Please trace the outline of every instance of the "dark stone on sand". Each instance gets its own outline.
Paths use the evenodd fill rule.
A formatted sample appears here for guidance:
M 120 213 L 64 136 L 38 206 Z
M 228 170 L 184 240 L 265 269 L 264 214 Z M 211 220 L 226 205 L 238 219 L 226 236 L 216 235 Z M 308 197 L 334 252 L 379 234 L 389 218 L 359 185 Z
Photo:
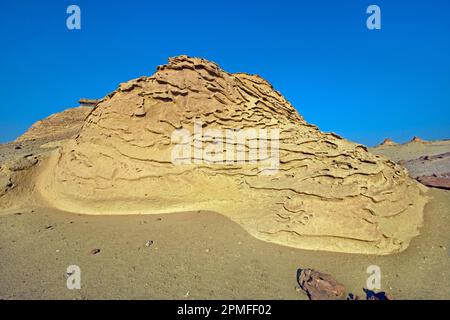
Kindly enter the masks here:
M 100 253 L 101 250 L 99 249 L 94 249 L 90 251 L 90 255 L 98 255 L 96 254 Z
M 297 281 L 301 288 L 307 295 L 310 300 L 341 300 L 345 298 L 345 287 L 334 279 L 331 275 L 325 274 L 320 272 L 313 269 L 297 269 Z

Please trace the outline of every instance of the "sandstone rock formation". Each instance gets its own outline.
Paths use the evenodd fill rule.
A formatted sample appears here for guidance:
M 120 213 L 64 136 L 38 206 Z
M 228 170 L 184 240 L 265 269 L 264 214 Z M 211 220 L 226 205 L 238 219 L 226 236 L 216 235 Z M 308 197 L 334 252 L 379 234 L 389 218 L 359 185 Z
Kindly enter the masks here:
M 231 74 L 220 69 L 218 65 L 202 59 L 180 56 L 169 60 L 168 65 L 160 66 L 154 75 L 137 79 L 121 84 L 117 90 L 101 100 L 89 115 L 76 138 L 70 140 L 43 165 L 36 183 L 40 195 L 49 205 L 72 212 L 91 214 L 146 214 L 201 210 L 212 210 L 223 214 L 239 224 L 255 237 L 267 241 L 300 248 L 372 254 L 387 254 L 405 249 L 422 224 L 422 214 L 427 198 L 424 194 L 425 188 L 409 178 L 402 167 L 383 157 L 372 155 L 364 146 L 352 143 L 332 133 L 323 133 L 315 126 L 306 123 L 289 102 L 265 80 L 258 76 L 241 73 Z M 279 130 L 279 167 L 277 172 L 268 172 L 260 164 L 234 159 L 229 163 L 206 161 L 204 151 L 213 145 L 223 148 L 237 146 L 234 141 L 214 136 L 213 132 L 245 128 L 270 129 Z M 191 134 L 193 162 L 173 165 L 173 133 L 183 129 Z M 194 128 L 200 121 L 203 134 L 196 134 Z
M 16 140 L 17 143 L 32 140 L 50 140 L 48 141 L 60 140 L 70 138 L 77 134 L 89 113 L 93 110 L 91 107 L 81 106 L 83 107 L 71 108 L 59 113 L 54 114 L 32 125 L 31 128 Z

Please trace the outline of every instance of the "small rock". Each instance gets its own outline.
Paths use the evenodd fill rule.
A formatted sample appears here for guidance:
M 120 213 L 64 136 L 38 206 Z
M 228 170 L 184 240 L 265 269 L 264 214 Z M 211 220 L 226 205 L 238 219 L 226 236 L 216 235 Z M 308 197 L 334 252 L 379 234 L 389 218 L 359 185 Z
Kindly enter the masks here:
M 90 255 L 98 255 L 96 254 L 100 253 L 101 250 L 99 249 L 94 249 L 90 251 Z
M 147 240 L 145 246 L 148 247 L 152 246 L 154 242 L 155 241 L 149 240 Z
M 339 283 L 331 276 L 312 269 L 297 269 L 297 281 L 301 288 L 307 295 L 310 300 L 337 300 L 344 299 L 345 295 L 345 287 Z

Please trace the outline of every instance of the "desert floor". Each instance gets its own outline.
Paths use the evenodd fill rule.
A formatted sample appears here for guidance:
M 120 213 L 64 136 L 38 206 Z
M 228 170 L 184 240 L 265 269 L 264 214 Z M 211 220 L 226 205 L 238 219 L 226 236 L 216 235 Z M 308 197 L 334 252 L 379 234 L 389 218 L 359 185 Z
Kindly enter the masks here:
M 332 275 L 347 287 L 347 291 L 363 296 L 362 289 L 366 284 L 368 265 L 379 265 L 382 273 L 382 290 L 387 291 L 395 299 L 450 299 L 450 234 L 447 229 L 450 224 L 450 191 L 432 189 L 429 194 L 434 198 L 426 207 L 424 227 L 421 235 L 414 239 L 408 249 L 402 253 L 386 256 L 370 256 L 299 250 L 263 242 L 252 237 L 239 226 L 219 214 L 210 212 L 195 212 L 159 215 L 123 216 L 88 216 L 67 213 L 45 208 L 33 208 L 0 215 L 0 299 L 238 299 L 306 299 L 305 295 L 296 291 L 296 268 L 313 268 Z M 66 286 L 66 270 L 69 265 L 78 265 L 81 269 L 81 290 L 68 290 Z M 97 255 L 90 255 L 91 250 L 97 248 L 101 250 Z M 155 241 L 151 247 L 145 246 L 147 240 Z

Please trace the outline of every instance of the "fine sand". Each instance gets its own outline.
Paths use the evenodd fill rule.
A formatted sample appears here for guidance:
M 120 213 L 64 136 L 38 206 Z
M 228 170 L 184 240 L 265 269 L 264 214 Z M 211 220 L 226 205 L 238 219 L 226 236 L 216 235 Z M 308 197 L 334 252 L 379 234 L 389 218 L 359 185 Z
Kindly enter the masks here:
M 220 214 L 209 212 L 195 212 L 175 214 L 128 216 L 91 216 L 71 214 L 44 208 L 36 208 L 0 215 L 0 299 L 247 299 L 306 299 L 305 295 L 296 291 L 296 268 L 313 268 L 331 274 L 351 292 L 362 295 L 362 288 L 366 286 L 367 267 L 374 264 L 382 269 L 382 290 L 386 290 L 394 299 L 450 299 L 450 234 L 449 191 L 429 190 L 433 199 L 426 205 L 424 226 L 421 230 L 421 235 L 413 239 L 408 249 L 401 253 L 385 256 L 361 255 L 301 250 L 269 243 L 255 239 L 241 227 Z M 66 267 L 76 264 L 81 268 L 81 290 L 68 290 L 66 286 Z M 91 249 L 101 249 L 97 255 L 90 255 Z M 151 247 L 145 247 L 146 240 L 155 241 Z

